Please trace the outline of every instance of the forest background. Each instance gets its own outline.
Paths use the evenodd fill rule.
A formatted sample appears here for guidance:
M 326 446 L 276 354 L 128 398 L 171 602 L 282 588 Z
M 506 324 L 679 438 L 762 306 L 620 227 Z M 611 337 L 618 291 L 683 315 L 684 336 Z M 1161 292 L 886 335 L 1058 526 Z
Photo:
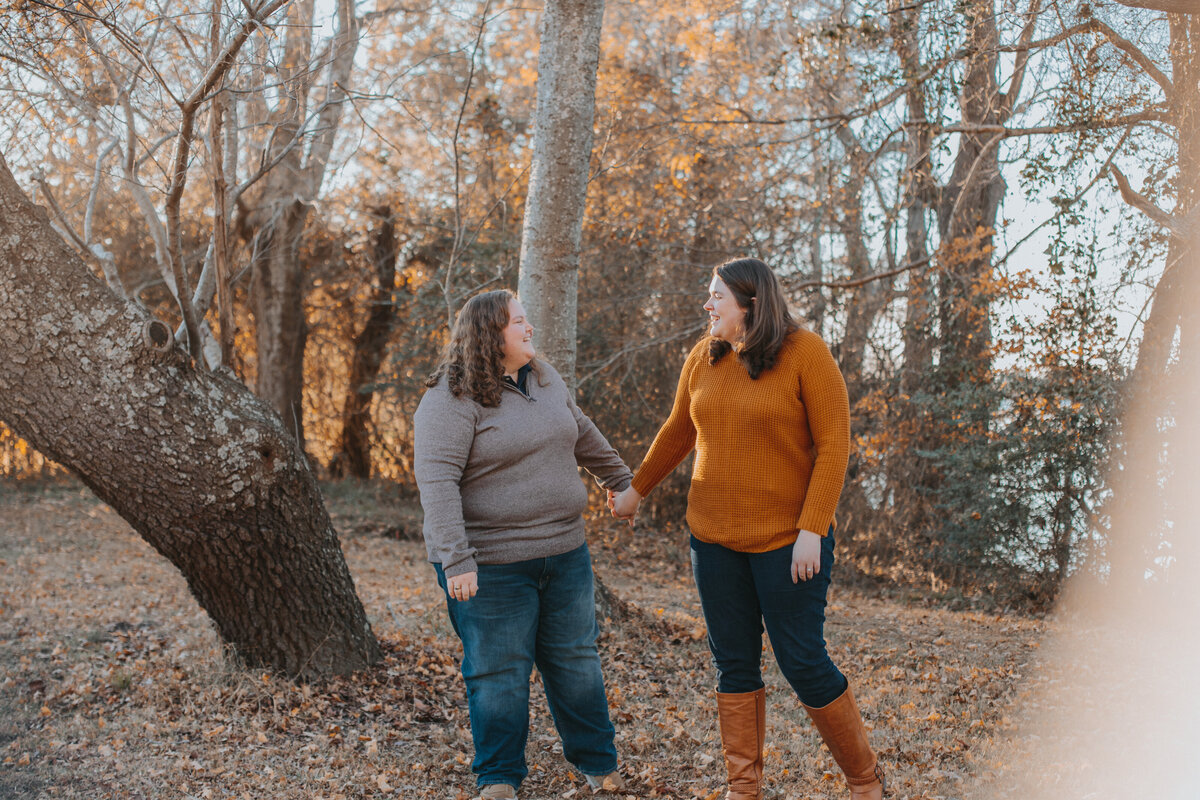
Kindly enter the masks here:
M 829 341 L 850 384 L 856 444 L 840 514 L 848 557 L 861 574 L 1044 607 L 1073 570 L 1104 570 L 1110 476 L 1123 458 L 1118 422 L 1126 389 L 1167 376 L 1180 355 L 1184 237 L 1177 233 L 1197 193 L 1195 79 L 1200 70 L 1195 18 L 1106 3 L 924 2 L 912 3 L 610 3 L 604 13 L 580 269 L 576 379 L 580 403 L 633 464 L 668 411 L 681 358 L 703 330 L 703 289 L 712 266 L 732 256 L 760 256 L 780 272 L 799 317 Z M 12 171 L 113 290 L 183 331 L 177 284 L 189 286 L 208 365 L 223 364 L 277 408 L 321 475 L 385 479 L 411 492 L 411 416 L 455 310 L 475 291 L 516 284 L 535 97 L 538 7 L 489 2 L 425 7 L 292 4 L 238 52 L 218 86 L 185 111 L 183 101 L 241 22 L 235 8 L 124 3 L 64 14 L 22 2 L 3 12 L 0 146 Z M 12 478 L 56 471 L 11 433 L 0 433 L 0 472 Z M 681 469 L 647 506 L 654 522 L 679 520 L 688 473 Z M 1145 532 L 1148 569 L 1161 570 L 1172 557 L 1162 529 Z M 185 116 L 195 145 L 182 155 L 172 142 Z M 1154 415 L 1170 427 L 1170 392 Z
M 712 266 L 730 257 L 758 255 L 778 270 L 797 315 L 830 343 L 851 390 L 855 443 L 839 518 L 840 561 L 866 585 L 908 587 L 963 607 L 1048 609 L 1070 575 L 1167 585 L 1182 548 L 1171 498 L 1181 490 L 1169 440 L 1185 397 L 1179 377 L 1197 357 L 1196 195 L 1200 188 L 1200 17 L 1182 0 L 889 2 L 609 2 L 604 9 L 578 276 L 577 335 L 558 365 L 575 378 L 580 404 L 633 465 L 667 414 L 682 357 L 704 329 L 703 292 Z M 491 1 L 431 6 L 276 1 L 238 6 L 146 2 L 0 5 L 0 147 L 7 169 L 110 292 L 145 312 L 147 348 L 160 348 L 163 321 L 198 370 L 251 387 L 275 411 L 318 477 L 377 480 L 413 498 L 411 416 L 457 307 L 480 289 L 517 286 L 532 156 L 541 7 Z M 11 480 L 52 479 L 65 471 L 11 430 L 0 427 L 0 473 Z M 668 530 L 682 518 L 688 471 L 680 470 L 644 504 L 644 522 Z M 1150 498 L 1145 524 L 1121 525 L 1120 497 Z M 37 360 L 0 334 L 0 356 Z M 1116 576 L 1109 566 L 1122 550 L 1138 567 Z M 89 398 L 64 396 L 62 406 L 84 408 Z

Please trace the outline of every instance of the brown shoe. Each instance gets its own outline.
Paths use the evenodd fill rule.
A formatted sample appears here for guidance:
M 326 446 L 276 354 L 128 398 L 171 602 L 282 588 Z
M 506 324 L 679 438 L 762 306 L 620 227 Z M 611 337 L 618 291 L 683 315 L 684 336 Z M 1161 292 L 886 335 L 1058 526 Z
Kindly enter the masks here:
M 763 749 L 765 734 L 765 688 L 753 692 L 741 693 L 717 693 L 720 730 L 729 786 L 726 800 L 760 800 L 763 769 Z
M 486 785 L 481 788 L 480 796 L 481 800 L 517 800 L 517 796 L 515 788 L 508 784 L 492 784 Z
M 885 777 L 869 744 L 865 728 L 851 691 L 848 685 L 845 692 L 826 706 L 819 708 L 804 706 L 828 748 L 845 775 L 853 800 L 881 800 L 885 789 Z
M 625 785 L 621 775 L 617 770 L 602 776 L 584 775 L 587 784 L 593 794 L 607 793 L 618 793 L 624 791 Z

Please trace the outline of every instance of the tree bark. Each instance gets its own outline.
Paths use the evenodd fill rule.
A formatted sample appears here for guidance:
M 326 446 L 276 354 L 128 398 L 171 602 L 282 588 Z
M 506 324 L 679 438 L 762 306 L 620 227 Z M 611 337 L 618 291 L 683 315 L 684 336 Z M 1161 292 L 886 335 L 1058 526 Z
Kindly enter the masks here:
M 133 304 L 121 301 L 72 253 L 50 227 L 46 215 L 23 195 L 0 157 L 0 419 L 42 453 L 69 468 L 184 574 L 191 592 L 214 621 L 221 636 L 245 663 L 303 678 L 356 671 L 378 661 L 380 651 L 356 592 L 318 488 L 299 450 L 276 415 L 237 381 L 221 373 L 202 373 L 174 343 L 169 328 Z
M 335 477 L 350 476 L 366 480 L 371 474 L 370 440 L 368 426 L 374 390 L 370 388 L 378 377 L 387 344 L 395 322 L 395 308 L 392 301 L 392 290 L 395 279 L 397 252 L 395 221 L 390 209 L 385 206 L 374 210 L 381 223 L 372 241 L 372 263 L 375 269 L 376 282 L 370 294 L 370 312 L 366 325 L 354 340 L 349 380 L 343 410 L 343 423 L 339 451 L 329 468 Z
M 846 320 L 843 338 L 834 346 L 834 354 L 845 377 L 851 397 L 859 397 L 863 390 L 863 372 L 870 331 L 880 312 L 890 298 L 893 283 L 891 279 L 872 281 L 851 293 L 847 301 Z M 872 267 L 864 229 L 863 208 L 863 191 L 868 169 L 867 156 L 848 126 L 840 126 L 836 132 L 845 149 L 850 172 L 837 195 L 842 198 L 836 223 L 841 230 L 846 245 L 846 259 L 851 279 L 861 278 L 872 273 Z
M 1182 410 L 1188 400 L 1179 394 L 1179 382 L 1171 377 L 1200 375 L 1200 15 L 1170 17 L 1173 91 L 1168 97 L 1176 130 L 1178 175 L 1174 210 L 1167 220 L 1173 232 L 1169 241 L 1166 267 L 1156 286 L 1135 365 L 1128 382 L 1121 436 L 1123 448 L 1121 467 L 1110 476 L 1114 494 L 1107 507 L 1110 512 L 1111 539 L 1108 555 L 1113 569 L 1111 583 L 1120 591 L 1135 592 L 1144 587 L 1146 571 L 1161 574 L 1159 520 L 1165 516 L 1161 481 L 1166 467 L 1178 473 L 1187 465 L 1163 460 L 1166 436 L 1159 420 L 1170 413 L 1172 400 Z M 1176 436 L 1190 415 L 1176 412 Z M 1177 331 L 1179 335 L 1178 364 L 1170 364 Z M 1173 552 L 1182 547 L 1190 543 L 1173 541 Z
M 558 369 L 573 391 L 575 386 L 577 287 L 583 219 L 590 161 L 600 34 L 604 8 L 603 0 L 548 0 L 541 22 L 532 164 L 523 225 L 518 290 L 536 332 L 538 352 Z
M 999 206 L 1006 188 L 999 167 L 998 148 L 1001 138 L 993 133 L 963 133 L 951 177 L 942 194 L 939 212 L 941 251 L 939 259 L 940 272 L 941 366 L 947 369 L 953 383 L 984 378 L 990 371 L 991 326 L 990 321 L 990 292 L 987 287 L 992 269 L 992 239 Z M 968 22 L 967 60 L 961 95 L 963 125 L 975 127 L 999 125 L 1002 121 L 997 69 L 998 36 L 992 0 L 971 0 L 966 10 Z
M 1182 14 L 1200 14 L 1200 4 L 1195 0 L 1115 0 L 1120 4 L 1127 7 L 1161 11 L 1169 13 Z
M 341 115 L 361 31 L 352 0 L 337 0 L 338 27 L 330 46 L 329 74 L 323 103 L 311 131 L 306 131 L 314 73 L 321 68 L 311 64 L 314 0 L 299 0 L 288 9 L 288 30 L 281 73 L 284 96 L 271 121 L 275 123 L 272 139 L 263 156 L 264 163 L 275 163 L 243 222 L 254 235 L 252 246 L 252 306 L 255 314 L 257 359 L 256 392 L 278 412 L 303 448 L 305 440 L 303 414 L 303 378 L 307 328 L 304 305 L 305 279 L 299 253 L 310 210 L 318 197 Z
M 917 79 L 921 72 L 918 38 L 918 11 L 910 7 L 901 8 L 900 0 L 889 0 L 888 7 L 892 22 L 892 41 L 907 83 L 906 100 L 909 125 L 906 131 L 906 178 L 905 197 L 906 229 L 904 263 L 913 264 L 929 259 L 926 213 L 936 195 L 936 188 L 931 169 L 932 131 L 928 123 L 925 86 Z M 904 329 L 904 357 L 901 372 L 901 392 L 909 397 L 916 392 L 932 371 L 933 337 L 931 327 L 931 312 L 934 302 L 928 268 L 909 270 Z

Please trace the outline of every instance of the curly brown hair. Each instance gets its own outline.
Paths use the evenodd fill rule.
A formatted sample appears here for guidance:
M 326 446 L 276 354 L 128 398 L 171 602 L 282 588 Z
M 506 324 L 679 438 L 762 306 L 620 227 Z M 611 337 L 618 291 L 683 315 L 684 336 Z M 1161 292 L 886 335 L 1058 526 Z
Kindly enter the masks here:
M 465 394 L 484 407 L 496 407 L 501 403 L 503 370 L 503 333 L 510 320 L 509 305 L 517 296 L 506 288 L 481 293 L 471 297 L 457 314 L 450 338 L 433 373 L 426 380 L 426 386 L 433 387 L 444 377 L 452 394 L 458 398 Z M 535 363 L 531 361 L 536 375 L 540 376 Z
M 721 279 L 729 289 L 739 307 L 745 311 L 745 335 L 736 349 L 737 356 L 753 379 L 772 367 L 788 335 L 801 327 L 791 315 L 777 277 L 765 263 L 756 258 L 744 258 L 726 262 L 714 268 L 713 275 Z M 715 364 L 734 348 L 729 342 L 713 338 L 709 346 L 709 364 Z

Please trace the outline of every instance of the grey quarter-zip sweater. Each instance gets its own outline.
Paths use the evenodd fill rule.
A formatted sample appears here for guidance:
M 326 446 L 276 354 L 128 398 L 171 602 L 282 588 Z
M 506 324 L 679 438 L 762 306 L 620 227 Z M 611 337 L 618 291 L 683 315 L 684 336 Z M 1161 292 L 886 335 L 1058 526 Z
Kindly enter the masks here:
M 629 486 L 633 474 L 614 449 L 576 404 L 559 373 L 542 361 L 527 383 L 527 395 L 509 383 L 504 386 L 500 406 L 488 409 L 468 396 L 454 397 L 444 379 L 424 393 L 414 417 L 415 472 L 424 514 L 423 533 L 430 562 L 440 564 L 448 577 L 475 571 L 478 564 L 503 564 L 563 554 L 585 543 L 582 513 L 587 506 L 587 490 L 576 468 L 581 465 L 606 489 L 621 491 Z

